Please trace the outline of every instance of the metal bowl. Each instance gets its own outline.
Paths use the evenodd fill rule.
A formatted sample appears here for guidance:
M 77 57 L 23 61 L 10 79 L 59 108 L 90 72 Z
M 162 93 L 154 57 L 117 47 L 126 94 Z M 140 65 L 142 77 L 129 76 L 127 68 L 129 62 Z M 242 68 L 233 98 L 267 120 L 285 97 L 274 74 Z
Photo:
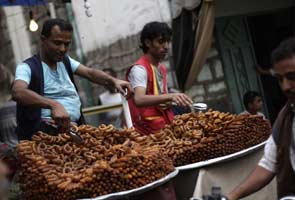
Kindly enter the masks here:
M 295 196 L 287 196 L 280 199 L 281 200 L 295 200 Z

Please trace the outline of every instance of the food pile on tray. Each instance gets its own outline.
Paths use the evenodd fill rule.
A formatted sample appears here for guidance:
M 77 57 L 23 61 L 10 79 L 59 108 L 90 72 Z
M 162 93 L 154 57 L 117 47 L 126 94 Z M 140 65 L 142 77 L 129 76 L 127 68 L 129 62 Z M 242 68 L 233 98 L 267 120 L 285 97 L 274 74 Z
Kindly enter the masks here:
M 72 142 L 68 134 L 61 134 L 58 136 L 51 136 L 41 132 L 33 136 L 32 141 L 22 141 L 18 146 L 18 151 L 20 162 L 20 181 L 24 199 L 59 199 L 63 200 L 95 197 L 106 194 L 137 188 L 159 179 L 165 176 L 174 170 L 172 160 L 162 153 L 157 146 L 143 147 L 127 138 L 123 135 L 128 135 L 134 130 L 128 131 L 128 129 L 118 131 L 111 125 L 102 125 L 98 128 L 87 125 L 79 126 L 76 131 L 80 134 L 84 141 L 83 145 L 78 145 Z
M 65 133 L 58 136 L 51 136 L 41 132 L 33 136 L 32 141 L 22 141 L 18 147 L 18 152 L 21 163 L 20 181 L 22 185 L 24 199 L 67 199 L 88 198 L 137 188 L 158 180 L 174 170 L 174 166 L 181 166 L 226 155 L 243 150 L 265 141 L 270 134 L 270 124 L 260 116 L 246 115 L 236 115 L 215 111 L 209 111 L 184 114 L 175 116 L 173 123 L 167 126 L 158 133 L 147 136 L 142 136 L 133 128 L 116 130 L 112 125 L 101 125 L 97 127 L 86 125 L 75 127 L 75 131 L 83 138 L 84 143 L 80 145 L 72 142 L 71 137 Z
M 139 142 L 143 144 L 157 144 L 167 154 L 173 159 L 175 166 L 181 166 L 223 156 L 246 149 L 247 148 L 259 144 L 264 141 L 269 137 L 271 131 L 269 122 L 265 120 L 260 116 L 254 115 L 236 115 L 215 111 L 209 111 L 204 113 L 200 112 L 196 113 L 191 113 L 175 116 L 173 123 L 165 128 L 160 132 L 150 136 L 144 141 Z

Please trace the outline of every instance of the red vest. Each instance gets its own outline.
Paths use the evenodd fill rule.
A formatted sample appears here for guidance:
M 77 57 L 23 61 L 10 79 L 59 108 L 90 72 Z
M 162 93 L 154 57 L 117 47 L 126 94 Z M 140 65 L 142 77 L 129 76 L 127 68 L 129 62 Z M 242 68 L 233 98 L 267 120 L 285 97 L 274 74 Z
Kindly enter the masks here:
M 132 122 L 133 120 L 133 125 L 141 134 L 146 135 L 154 133 L 158 131 L 163 128 L 164 128 L 165 124 L 170 124 L 172 121 L 174 116 L 171 108 L 165 109 L 165 110 L 155 106 L 137 107 L 134 101 L 134 98 L 130 98 L 128 101 L 131 114 Z M 127 82 L 128 80 L 128 76 L 132 67 L 135 65 L 140 65 L 145 67 L 147 73 L 148 81 L 146 91 L 146 95 L 157 95 L 157 85 L 155 71 L 154 71 L 148 58 L 145 54 L 132 66 L 127 70 L 126 77 Z M 167 83 L 166 70 L 164 66 L 161 64 L 159 66 L 163 76 L 163 90 L 166 95 L 167 92 L 167 86 L 166 88 Z

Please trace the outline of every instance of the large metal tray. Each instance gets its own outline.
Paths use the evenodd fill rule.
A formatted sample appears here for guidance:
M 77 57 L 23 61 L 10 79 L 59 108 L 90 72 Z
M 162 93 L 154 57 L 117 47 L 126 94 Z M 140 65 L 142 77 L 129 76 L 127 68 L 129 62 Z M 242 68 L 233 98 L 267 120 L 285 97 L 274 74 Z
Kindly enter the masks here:
M 114 200 L 120 198 L 129 197 L 127 196 L 135 195 L 143 193 L 147 191 L 163 184 L 175 177 L 178 173 L 179 171 L 180 170 L 176 169 L 175 170 L 166 176 L 156 181 L 150 183 L 141 187 L 130 190 L 114 193 L 109 194 L 101 196 L 94 198 L 89 198 L 79 199 L 82 200 Z
M 226 161 L 231 160 L 244 156 L 261 148 L 265 145 L 266 141 L 246 149 L 240 151 L 235 153 L 220 157 L 215 158 L 190 164 L 182 166 L 176 167 L 179 171 L 186 170 L 195 169 L 210 165 Z

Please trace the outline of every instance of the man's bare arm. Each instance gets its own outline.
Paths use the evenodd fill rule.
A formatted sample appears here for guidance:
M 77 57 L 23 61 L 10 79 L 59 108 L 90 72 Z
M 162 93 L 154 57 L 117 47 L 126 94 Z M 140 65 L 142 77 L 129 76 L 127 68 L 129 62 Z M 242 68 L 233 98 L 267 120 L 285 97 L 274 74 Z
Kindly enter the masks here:
M 147 95 L 146 92 L 146 88 L 142 87 L 137 87 L 133 90 L 135 91 L 134 98 L 135 104 L 140 107 L 145 106 L 156 106 L 162 104 L 167 104 L 174 102 L 181 106 L 189 106 L 192 104 L 192 100 L 186 95 L 182 93 L 173 93 L 157 95 Z
M 257 166 L 252 173 L 248 176 L 244 182 L 237 187 L 231 192 L 227 195 L 228 199 L 231 200 L 236 200 L 242 198 L 251 194 L 259 190 L 265 186 L 274 178 L 275 174 L 272 172 L 260 166 Z
M 25 106 L 31 106 L 35 107 L 46 108 L 51 109 L 54 105 L 57 102 L 51 99 L 46 98 L 29 89 L 28 88 L 28 84 L 24 81 L 20 80 L 16 80 L 13 85 L 12 91 L 12 95 L 13 99 L 14 100 L 21 104 Z
M 70 118 L 64 107 L 58 102 L 52 99 L 51 99 L 44 97 L 29 89 L 28 88 L 28 84 L 24 81 L 20 80 L 16 80 L 13 85 L 12 92 L 12 96 L 15 101 L 22 105 L 27 106 L 28 106 L 51 109 L 51 113 L 52 119 L 56 121 L 56 123 L 57 123 L 63 127 L 68 127 L 70 122 Z
M 95 69 L 87 67 L 81 64 L 80 64 L 77 69 L 75 73 L 80 76 L 85 78 L 92 82 L 102 85 L 106 86 L 110 86 L 118 89 L 120 93 L 124 94 L 126 89 L 128 90 L 127 99 L 133 92 L 133 90 L 129 82 L 125 81 L 115 78 L 100 70 Z

